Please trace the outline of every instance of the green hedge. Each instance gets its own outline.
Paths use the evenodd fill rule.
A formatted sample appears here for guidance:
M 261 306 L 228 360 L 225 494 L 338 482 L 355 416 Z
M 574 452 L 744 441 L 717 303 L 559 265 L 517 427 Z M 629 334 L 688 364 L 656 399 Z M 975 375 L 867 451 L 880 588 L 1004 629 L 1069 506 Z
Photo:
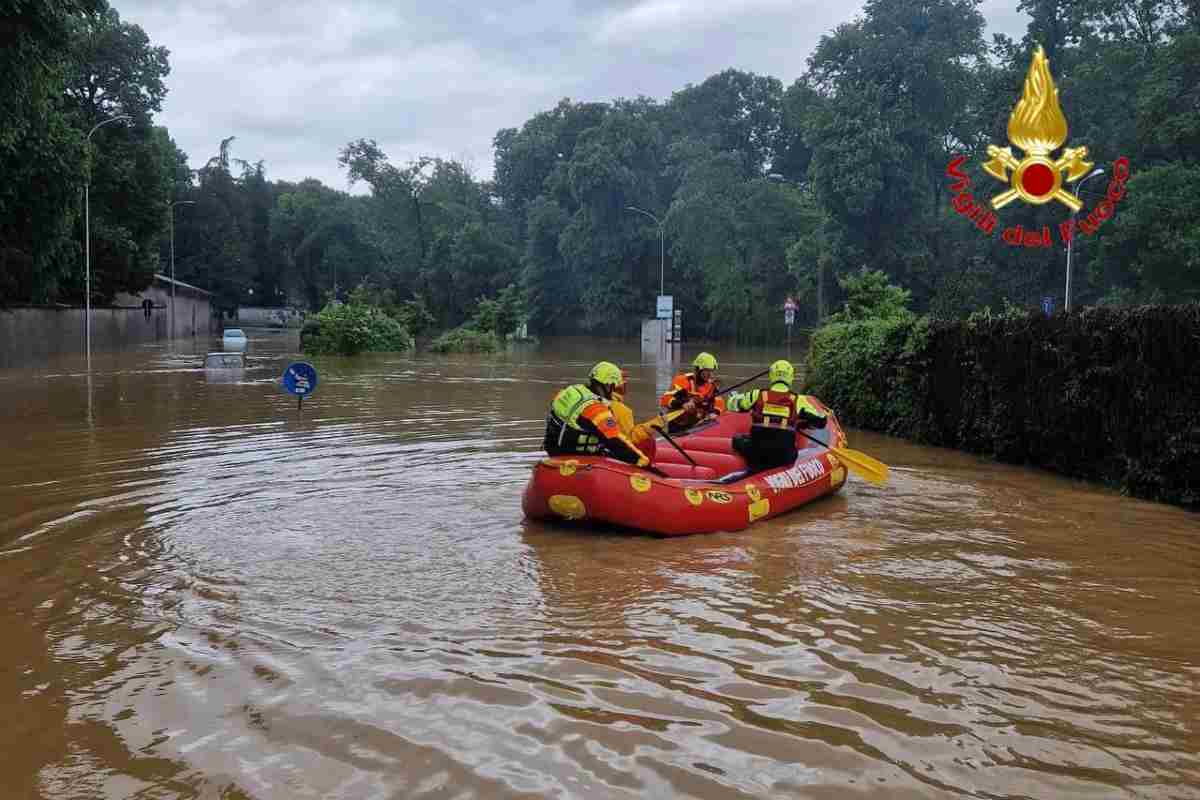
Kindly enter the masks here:
M 488 353 L 495 352 L 501 349 L 501 342 L 494 332 L 477 330 L 464 324 L 441 335 L 430 344 L 429 349 L 435 352 L 444 353 L 460 353 L 464 352 L 479 353 Z
M 1200 305 L 1089 309 L 1075 314 L 987 316 L 959 322 L 931 322 L 925 318 L 852 322 L 824 326 L 814 334 L 806 370 L 807 390 L 832 406 L 846 424 L 895 434 L 930 444 L 963 449 L 1009 462 L 1034 465 L 1071 476 L 1105 482 L 1134 495 L 1200 509 Z
M 310 318 L 301 330 L 301 350 L 306 353 L 353 355 L 362 351 L 381 352 L 394 352 L 413 348 L 413 338 L 402 324 L 377 309 L 364 305 L 349 303 L 339 303 L 327 306 L 314 318 Z

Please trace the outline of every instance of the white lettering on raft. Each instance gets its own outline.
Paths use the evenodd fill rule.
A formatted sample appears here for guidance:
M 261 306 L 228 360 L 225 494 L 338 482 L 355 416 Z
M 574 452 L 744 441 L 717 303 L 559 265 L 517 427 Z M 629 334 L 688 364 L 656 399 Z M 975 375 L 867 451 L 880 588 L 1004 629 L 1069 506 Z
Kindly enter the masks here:
M 763 480 L 777 492 L 783 490 L 797 487 L 818 479 L 825 474 L 825 464 L 819 458 L 795 464 L 786 471 L 767 476 Z

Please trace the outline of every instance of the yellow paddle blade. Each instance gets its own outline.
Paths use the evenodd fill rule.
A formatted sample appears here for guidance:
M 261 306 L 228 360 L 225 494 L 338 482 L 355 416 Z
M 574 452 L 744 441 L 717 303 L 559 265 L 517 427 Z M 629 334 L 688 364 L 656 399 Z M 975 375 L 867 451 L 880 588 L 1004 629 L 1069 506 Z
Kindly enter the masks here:
M 829 449 L 854 473 L 873 483 L 882 484 L 888 480 L 889 470 L 887 465 L 859 451 L 847 448 L 834 447 Z
M 647 419 L 642 425 L 651 427 L 660 428 L 677 418 L 684 413 L 685 409 L 679 409 L 663 415 L 663 414 Z

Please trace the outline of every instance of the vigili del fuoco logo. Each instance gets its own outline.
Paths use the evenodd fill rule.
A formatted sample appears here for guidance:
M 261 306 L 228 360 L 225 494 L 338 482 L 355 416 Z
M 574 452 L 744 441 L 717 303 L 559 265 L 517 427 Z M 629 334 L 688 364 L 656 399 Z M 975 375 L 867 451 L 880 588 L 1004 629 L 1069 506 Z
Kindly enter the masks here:
M 1057 159 L 1051 155 L 1068 141 L 1068 125 L 1058 101 L 1058 94 L 1044 50 L 1039 46 L 1034 54 L 1024 84 L 1023 94 L 1010 116 L 1007 129 L 1010 142 L 1024 155 L 1018 159 L 1009 147 L 988 146 L 989 160 L 983 166 L 984 172 L 1011 187 L 991 197 L 989 206 L 976 200 L 970 192 L 971 180 L 960 168 L 967 161 L 966 156 L 956 156 L 948 165 L 946 173 L 952 180 L 953 208 L 986 235 L 992 236 L 998 221 L 995 213 L 1017 199 L 1036 206 L 1057 201 L 1070 210 L 1072 216 L 1058 225 L 1060 241 L 1067 244 L 1077 229 L 1090 236 L 1114 213 L 1116 204 L 1123 198 L 1130 173 L 1128 158 L 1120 157 L 1113 163 L 1110 180 L 1105 196 L 1084 218 L 1077 220 L 1075 215 L 1084 205 L 1076 196 L 1064 188 L 1064 184 L 1076 182 L 1091 173 L 1094 164 L 1086 160 L 1089 149 L 1083 145 L 1063 148 Z M 1002 240 L 1013 246 L 1050 247 L 1052 243 L 1050 225 L 1040 231 L 1024 229 L 1019 225 L 1002 231 Z

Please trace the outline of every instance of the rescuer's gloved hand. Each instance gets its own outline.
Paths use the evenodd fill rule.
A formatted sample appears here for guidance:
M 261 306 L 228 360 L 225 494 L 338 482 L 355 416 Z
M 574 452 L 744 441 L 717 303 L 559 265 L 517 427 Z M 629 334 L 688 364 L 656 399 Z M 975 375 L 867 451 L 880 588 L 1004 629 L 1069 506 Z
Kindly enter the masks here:
M 682 388 L 675 392 L 671 402 L 671 408 L 681 408 L 688 399 L 689 394 L 687 390 Z

